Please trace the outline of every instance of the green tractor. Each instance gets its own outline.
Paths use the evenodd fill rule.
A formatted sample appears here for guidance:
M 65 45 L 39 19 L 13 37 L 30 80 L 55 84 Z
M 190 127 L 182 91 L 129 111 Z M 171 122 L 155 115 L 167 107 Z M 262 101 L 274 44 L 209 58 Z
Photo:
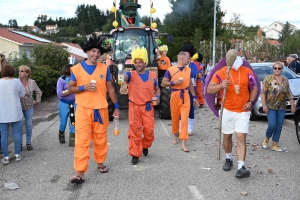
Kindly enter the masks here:
M 140 47 L 146 47 L 148 54 L 148 64 L 146 67 L 146 69 L 157 73 L 158 77 L 159 84 L 161 91 L 161 97 L 159 106 L 159 117 L 162 119 L 170 119 L 170 96 L 171 92 L 169 88 L 162 88 L 160 85 L 165 72 L 164 70 L 158 70 L 157 55 L 158 57 L 156 49 L 158 48 L 155 40 L 159 35 L 158 31 L 149 27 L 118 27 L 111 32 L 111 36 L 113 40 L 112 46 L 111 59 L 114 64 L 109 66 L 112 76 L 113 82 L 117 95 L 120 108 L 127 108 L 129 103 L 128 96 L 128 88 L 126 83 L 118 84 L 118 65 L 122 64 L 125 72 L 135 70 L 134 65 L 131 64 L 131 50 L 139 46 Z M 109 104 L 109 111 L 111 117 L 114 109 L 112 102 L 108 98 Z M 112 120 L 112 117 L 109 119 Z

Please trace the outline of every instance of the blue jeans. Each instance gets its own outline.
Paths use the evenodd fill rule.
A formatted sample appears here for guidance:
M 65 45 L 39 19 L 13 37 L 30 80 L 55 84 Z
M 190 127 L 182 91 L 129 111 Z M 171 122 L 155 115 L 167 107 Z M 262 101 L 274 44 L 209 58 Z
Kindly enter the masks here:
M 69 104 L 65 103 L 61 101 L 59 101 L 58 105 L 60 121 L 59 127 L 59 131 L 61 132 L 65 132 L 66 126 L 69 121 L 69 133 L 74 134 L 75 132 L 75 127 L 71 125 L 69 118 Z M 76 105 L 74 103 L 74 105 L 76 109 Z
M 9 156 L 8 149 L 8 144 L 9 128 L 9 124 L 11 123 L 0 123 L 1 139 L 1 145 L 4 158 Z M 21 121 L 16 121 L 18 122 L 11 122 L 12 128 L 12 132 L 14 139 L 14 146 L 15 154 L 20 154 L 21 142 L 20 125 Z
M 278 143 L 281 134 L 283 122 L 285 117 L 285 110 L 275 110 L 268 108 L 267 119 L 268 117 L 268 127 L 266 131 L 266 137 L 271 138 L 272 136 L 272 141 Z
M 31 144 L 32 130 L 32 123 L 33 111 L 33 107 L 31 107 L 31 108 L 27 110 L 23 110 L 23 114 L 25 119 L 26 135 L 26 144 Z M 22 134 L 23 124 L 23 120 L 22 118 L 20 127 L 21 133 L 20 133 L 21 135 L 21 145 L 22 143 Z

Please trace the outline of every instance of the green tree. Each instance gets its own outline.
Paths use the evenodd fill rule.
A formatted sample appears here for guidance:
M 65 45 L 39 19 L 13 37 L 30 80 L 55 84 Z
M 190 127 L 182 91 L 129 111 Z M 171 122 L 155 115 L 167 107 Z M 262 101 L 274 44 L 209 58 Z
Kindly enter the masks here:
M 293 30 L 292 29 L 289 22 L 287 21 L 283 28 L 281 32 L 281 34 L 278 40 L 280 42 L 284 42 L 285 40 L 286 39 L 290 37 L 292 33 Z
M 60 46 L 50 43 L 51 44 L 41 45 L 35 45 L 33 49 L 33 53 L 32 55 L 36 66 L 49 66 L 54 69 L 57 70 L 61 70 L 64 65 L 68 63 L 68 58 L 69 56 L 67 51 Z
M 296 30 L 295 32 L 285 39 L 283 43 L 284 47 L 284 51 L 286 55 L 293 53 L 295 53 L 299 55 L 300 55 L 300 30 Z

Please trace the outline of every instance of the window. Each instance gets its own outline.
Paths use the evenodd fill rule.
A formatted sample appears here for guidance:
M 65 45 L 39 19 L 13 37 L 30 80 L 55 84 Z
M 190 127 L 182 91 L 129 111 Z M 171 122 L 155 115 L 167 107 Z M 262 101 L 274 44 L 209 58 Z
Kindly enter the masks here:
M 23 54 L 25 54 L 27 58 L 30 58 L 31 56 L 31 51 L 29 50 L 25 50 L 24 49 Z

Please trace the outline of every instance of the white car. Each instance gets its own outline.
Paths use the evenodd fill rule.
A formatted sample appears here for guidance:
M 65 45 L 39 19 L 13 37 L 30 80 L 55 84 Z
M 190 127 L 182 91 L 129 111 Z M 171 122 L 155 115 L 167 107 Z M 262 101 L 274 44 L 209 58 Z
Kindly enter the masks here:
M 292 92 L 295 103 L 295 105 L 300 96 L 300 80 L 299 76 L 295 74 L 295 73 L 286 67 L 284 67 L 282 73 L 282 75 L 286 77 L 288 79 L 291 92 Z M 272 74 L 273 74 L 273 63 L 269 62 L 265 62 L 263 63 L 251 63 L 251 65 L 254 70 L 259 78 L 261 82 L 268 76 Z M 260 116 L 266 116 L 266 113 L 263 112 L 262 104 L 261 102 L 261 98 L 259 97 L 251 112 L 251 115 L 250 120 L 255 121 L 253 120 L 258 120 Z M 291 112 L 290 107 L 291 109 L 290 103 L 287 99 L 286 104 L 286 115 L 291 115 L 295 114 Z

